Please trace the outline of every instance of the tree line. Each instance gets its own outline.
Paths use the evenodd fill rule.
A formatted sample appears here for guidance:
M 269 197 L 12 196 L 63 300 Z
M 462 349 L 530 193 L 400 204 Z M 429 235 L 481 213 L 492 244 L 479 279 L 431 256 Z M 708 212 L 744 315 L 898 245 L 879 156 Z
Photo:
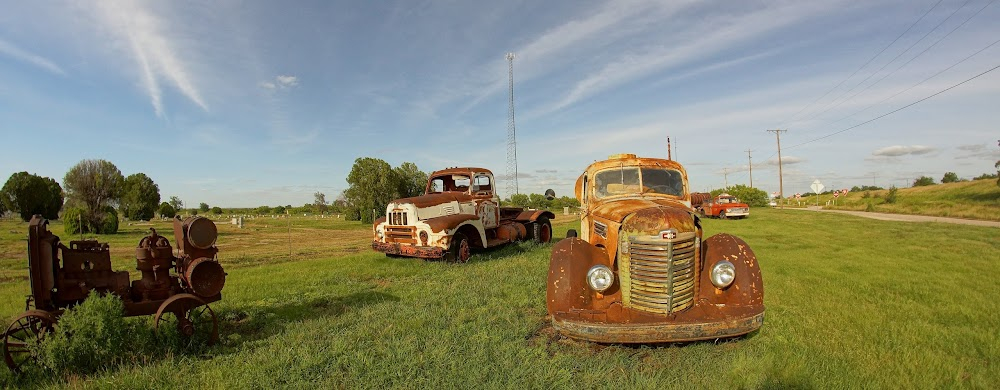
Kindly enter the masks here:
M 130 220 L 147 220 L 153 218 L 155 213 L 161 209 L 159 187 L 153 180 L 143 173 L 136 173 L 125 177 L 113 163 L 99 159 L 87 159 L 81 161 L 69 169 L 63 178 L 62 187 L 54 179 L 25 172 L 18 172 L 11 175 L 0 191 L 0 213 L 13 212 L 26 222 L 37 213 L 48 219 L 63 219 L 67 233 L 86 233 L 109 234 L 118 232 L 119 213 Z

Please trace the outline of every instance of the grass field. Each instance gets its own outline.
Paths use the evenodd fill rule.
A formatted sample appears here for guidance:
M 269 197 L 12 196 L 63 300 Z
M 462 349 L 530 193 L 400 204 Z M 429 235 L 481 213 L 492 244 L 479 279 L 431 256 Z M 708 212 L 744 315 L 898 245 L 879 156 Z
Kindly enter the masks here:
M 870 191 L 867 198 L 864 191 L 851 192 L 834 200 L 833 195 L 820 195 L 818 202 L 821 206 L 831 202 L 825 207 L 832 209 L 922 215 L 1000 221 L 1000 186 L 996 186 L 996 179 L 937 184 L 935 185 L 899 189 L 896 202 L 892 204 L 884 202 L 888 190 Z M 803 205 L 816 205 L 816 197 L 810 197 L 799 202 Z M 869 203 L 873 209 L 868 211 Z
M 87 377 L 74 375 L 50 378 L 39 372 L 17 377 L 0 369 L 0 381 L 5 387 L 192 388 L 328 388 L 332 387 L 477 388 L 709 387 L 713 388 L 844 387 L 964 387 L 993 388 L 1000 377 L 1000 284 L 992 280 L 1000 254 L 1000 232 L 995 228 L 879 221 L 843 215 L 760 209 L 745 221 L 706 220 L 707 233 L 729 232 L 743 237 L 757 253 L 765 282 L 766 319 L 760 331 L 732 341 L 633 347 L 579 342 L 559 337 L 548 324 L 544 302 L 549 245 L 522 244 L 475 255 L 470 264 L 456 265 L 412 259 L 392 259 L 368 250 L 368 227 L 331 219 L 292 218 L 292 254 L 289 258 L 287 220 L 264 218 L 248 221 L 246 230 L 220 224 L 220 257 L 229 274 L 223 300 L 213 305 L 222 322 L 222 343 L 200 353 L 153 356 L 144 364 L 124 364 Z M 0 222 L 0 315 L 8 319 L 22 311 L 27 289 L 24 248 L 25 223 L 5 221 Z M 134 269 L 133 248 L 148 226 L 133 225 L 111 238 L 116 269 Z M 559 216 L 555 228 L 557 238 L 579 222 Z M 165 223 L 155 225 L 162 235 L 172 231 Z M 70 240 L 56 223 L 52 229 L 66 241 Z

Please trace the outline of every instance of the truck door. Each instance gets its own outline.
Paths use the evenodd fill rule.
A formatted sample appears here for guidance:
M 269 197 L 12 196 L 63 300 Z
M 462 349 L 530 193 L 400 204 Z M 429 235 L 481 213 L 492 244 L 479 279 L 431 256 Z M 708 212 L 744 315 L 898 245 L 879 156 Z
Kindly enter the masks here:
M 477 204 L 476 211 L 485 229 L 492 229 L 498 227 L 499 215 L 499 199 L 495 192 L 494 184 L 492 176 L 484 173 L 479 173 L 475 175 L 472 185 L 472 193 Z

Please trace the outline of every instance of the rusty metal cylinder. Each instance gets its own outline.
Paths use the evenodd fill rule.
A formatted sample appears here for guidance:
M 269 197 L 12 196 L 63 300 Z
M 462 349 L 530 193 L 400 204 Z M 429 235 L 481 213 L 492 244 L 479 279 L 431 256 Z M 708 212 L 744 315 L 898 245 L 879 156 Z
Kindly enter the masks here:
M 186 228 L 186 236 L 189 243 L 196 248 L 201 249 L 207 249 L 212 247 L 215 243 L 218 236 L 218 231 L 216 225 L 210 220 L 206 218 L 198 216 L 194 216 L 185 220 L 183 224 Z
M 527 236 L 527 232 L 526 228 L 523 224 L 517 223 L 512 224 L 506 224 L 497 228 L 497 237 L 504 240 L 511 241 L 515 241 L 523 239 Z
M 172 247 L 166 237 L 159 236 L 153 228 L 151 234 L 140 241 L 136 251 L 137 270 L 142 274 L 142 279 L 132 282 L 132 298 L 136 301 L 163 299 L 172 294 L 176 287 L 175 279 L 170 274 L 170 270 L 173 265 L 174 260 Z
M 210 297 L 220 293 L 225 283 L 225 279 L 226 275 L 221 264 L 214 260 L 209 258 L 199 258 L 192 261 L 188 258 L 184 260 L 182 276 L 181 277 L 187 286 L 191 293 L 203 297 Z

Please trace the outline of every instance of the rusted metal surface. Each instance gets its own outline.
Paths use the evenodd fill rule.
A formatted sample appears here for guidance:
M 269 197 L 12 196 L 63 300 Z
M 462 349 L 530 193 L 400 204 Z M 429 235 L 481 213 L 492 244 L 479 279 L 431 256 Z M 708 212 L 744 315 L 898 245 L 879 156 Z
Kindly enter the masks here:
M 742 239 L 722 233 L 703 241 L 700 220 L 690 205 L 691 196 L 688 192 L 668 194 L 647 190 L 646 179 L 613 190 L 630 187 L 631 191 L 614 192 L 614 196 L 597 197 L 594 174 L 606 170 L 650 167 L 678 170 L 683 181 L 683 188 L 688 189 L 686 173 L 680 165 L 670 160 L 637 158 L 633 155 L 621 155 L 591 165 L 577 182 L 577 195 L 582 204 L 581 237 L 564 239 L 553 247 L 547 284 L 547 308 L 555 328 L 570 337 L 599 342 L 628 343 L 680 342 L 742 335 L 758 329 L 763 321 L 763 284 L 755 255 Z M 587 283 L 588 271 L 596 265 L 608 266 L 614 274 L 614 282 L 604 291 L 596 291 Z M 731 285 L 717 288 L 711 281 L 712 268 L 724 260 L 732 263 L 736 275 Z
M 741 219 L 749 216 L 750 207 L 745 203 L 741 202 L 735 197 L 728 194 L 720 194 L 720 195 L 701 204 L 697 209 L 703 217 L 717 217 L 722 219 L 735 218 Z
M 17 318 L 5 332 L 3 349 L 5 361 L 10 369 L 17 370 L 24 361 L 23 335 L 29 333 L 38 338 L 43 337 L 65 309 L 81 302 L 93 293 L 116 295 L 122 299 L 126 316 L 148 315 L 156 314 L 156 323 L 160 324 L 162 313 L 169 313 L 181 333 L 189 336 L 198 331 L 200 324 L 205 326 L 211 343 L 217 338 L 217 320 L 207 304 L 220 300 L 226 274 L 216 258 L 219 249 L 214 245 L 218 234 L 215 224 L 208 219 L 197 217 L 174 221 L 175 237 L 180 247 L 176 258 L 169 241 L 151 228 L 149 235 L 141 239 L 136 249 L 136 264 L 142 278 L 130 282 L 128 271 L 112 271 L 109 245 L 92 240 L 71 241 L 69 247 L 62 245 L 58 237 L 47 230 L 48 221 L 37 215 L 29 222 L 29 278 L 32 294 L 26 302 L 26 312 Z
M 472 249 L 491 247 L 530 238 L 547 242 L 551 239 L 551 227 L 548 221 L 556 217 L 553 213 L 543 210 L 527 210 L 511 207 L 501 207 L 493 175 L 488 169 L 474 167 L 455 167 L 433 172 L 429 177 L 425 195 L 394 200 L 386 207 L 386 215 L 377 219 L 373 224 L 373 250 L 392 255 L 432 259 L 439 258 L 460 260 L 467 258 Z M 459 234 L 467 238 L 463 243 L 453 239 Z

